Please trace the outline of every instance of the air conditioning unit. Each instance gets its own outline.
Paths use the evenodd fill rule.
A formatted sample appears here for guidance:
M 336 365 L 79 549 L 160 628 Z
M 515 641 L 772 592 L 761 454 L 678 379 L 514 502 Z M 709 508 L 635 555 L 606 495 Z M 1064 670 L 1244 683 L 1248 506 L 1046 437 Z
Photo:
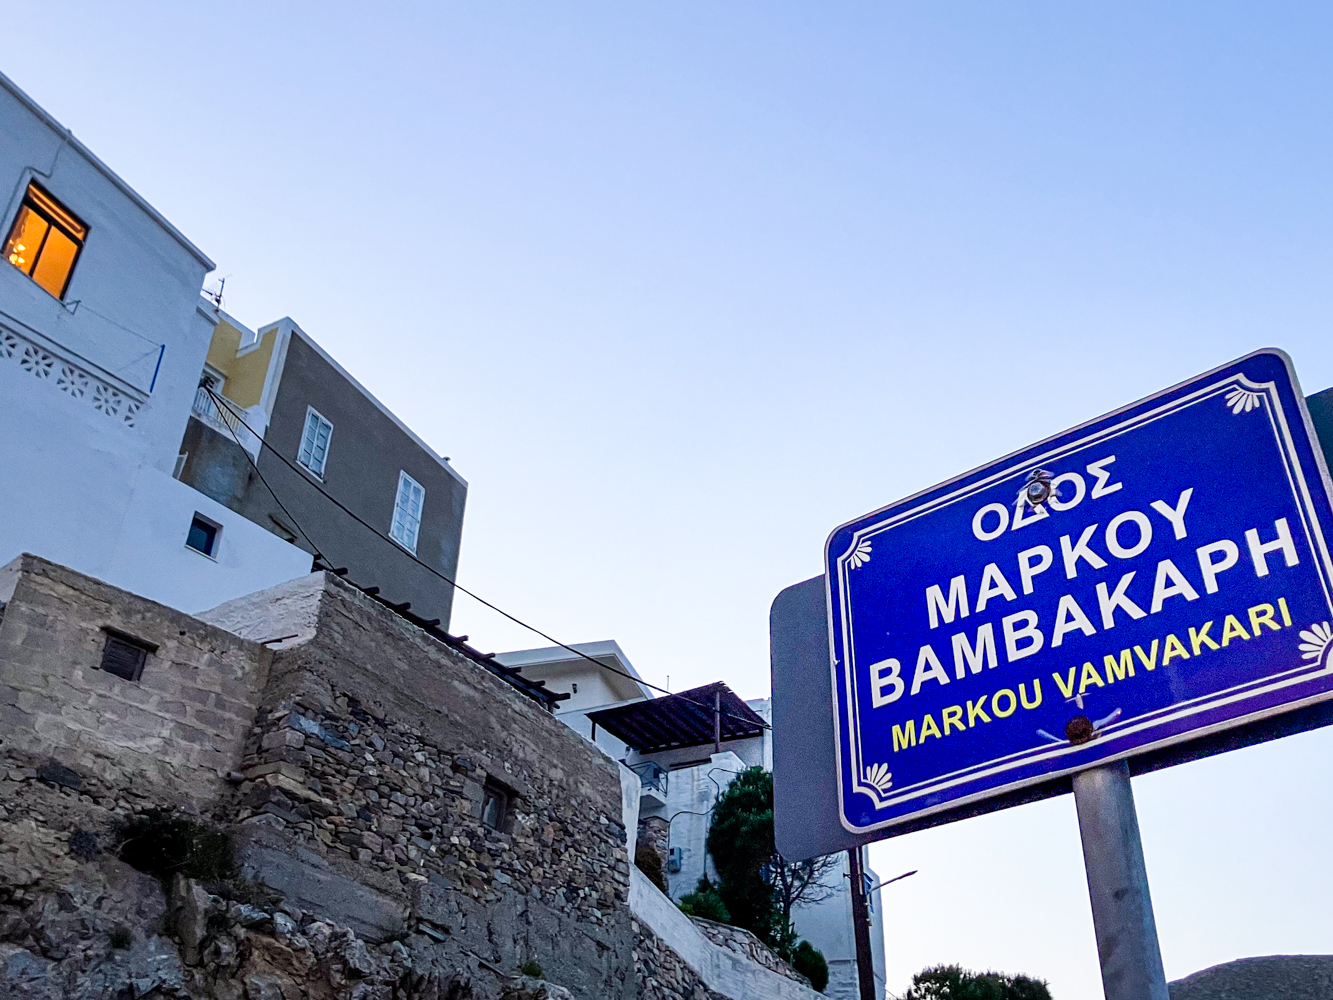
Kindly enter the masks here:
M 668 871 L 673 874 L 681 871 L 683 859 L 683 853 L 681 848 L 674 847 L 669 849 L 668 864 Z

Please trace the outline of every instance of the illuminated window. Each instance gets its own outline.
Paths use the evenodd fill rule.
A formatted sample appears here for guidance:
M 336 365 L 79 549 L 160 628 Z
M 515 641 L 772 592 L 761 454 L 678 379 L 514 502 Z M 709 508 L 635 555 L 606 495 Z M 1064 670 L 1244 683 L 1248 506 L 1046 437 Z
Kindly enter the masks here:
M 308 406 L 306 422 L 298 457 L 299 462 L 317 476 L 322 477 L 324 474 L 333 425 L 313 408 Z
M 411 552 L 416 552 L 420 524 L 424 499 L 424 488 L 404 472 L 400 471 L 400 475 L 390 535 L 396 541 Z
M 57 298 L 63 298 L 88 231 L 86 226 L 37 185 L 30 183 L 6 243 L 4 253 L 10 263 L 31 277 L 44 289 Z

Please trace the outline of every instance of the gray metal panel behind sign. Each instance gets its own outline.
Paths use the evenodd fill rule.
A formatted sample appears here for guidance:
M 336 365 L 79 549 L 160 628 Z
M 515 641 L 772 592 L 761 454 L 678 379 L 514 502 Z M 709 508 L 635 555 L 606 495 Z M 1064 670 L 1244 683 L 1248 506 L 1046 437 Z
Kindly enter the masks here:
M 771 679 L 773 698 L 773 753 L 775 836 L 778 850 L 788 859 L 800 859 L 845 850 L 877 838 L 859 838 L 844 830 L 838 818 L 833 711 L 824 577 L 820 576 L 786 588 L 775 599 L 770 613 Z

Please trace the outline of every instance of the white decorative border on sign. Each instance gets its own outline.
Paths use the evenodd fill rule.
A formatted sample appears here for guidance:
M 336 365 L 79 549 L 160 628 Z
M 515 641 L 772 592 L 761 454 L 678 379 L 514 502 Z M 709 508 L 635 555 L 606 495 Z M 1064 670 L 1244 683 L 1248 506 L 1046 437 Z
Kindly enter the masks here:
M 867 795 L 879 809 L 1033 762 L 1063 756 L 1081 749 L 1070 745 L 1037 747 L 898 789 L 876 783 L 877 766 L 863 763 L 854 646 L 851 641 L 850 570 L 867 560 L 861 548 L 877 534 L 961 500 L 1038 464 L 1048 464 L 1101 440 L 1108 440 L 1211 397 L 1223 395 L 1226 408 L 1238 415 L 1257 409 L 1267 412 L 1307 539 L 1316 556 L 1316 568 L 1329 608 L 1333 612 L 1333 559 L 1315 514 L 1314 505 L 1275 383 L 1257 383 L 1237 373 L 1160 407 L 1077 440 L 1067 442 L 1042 455 L 1024 458 L 1020 466 L 1010 467 L 926 503 L 855 531 L 845 552 L 836 559 L 837 586 L 829 588 L 828 601 L 838 600 L 841 613 L 841 657 L 833 650 L 834 691 L 838 691 L 837 673 L 842 672 L 847 700 L 835 706 L 836 737 L 841 747 L 843 725 L 848 727 L 852 792 Z M 1115 733 L 1103 731 L 1102 738 L 1131 735 L 1135 732 L 1293 684 L 1315 675 L 1333 672 L 1333 656 L 1324 664 L 1316 653 L 1315 662 L 1132 719 L 1116 720 Z M 850 832 L 865 833 L 902 822 L 909 817 L 899 817 L 858 828 L 847 823 L 845 805 L 840 810 L 843 824 Z M 991 789 L 918 812 L 917 816 L 960 806 L 996 793 Z M 1202 734 L 1196 732 L 1136 748 L 1139 752 Z M 842 751 L 837 756 L 839 799 L 844 795 Z M 1303 635 L 1306 658 L 1315 635 Z M 1050 780 L 1054 772 L 1031 780 Z

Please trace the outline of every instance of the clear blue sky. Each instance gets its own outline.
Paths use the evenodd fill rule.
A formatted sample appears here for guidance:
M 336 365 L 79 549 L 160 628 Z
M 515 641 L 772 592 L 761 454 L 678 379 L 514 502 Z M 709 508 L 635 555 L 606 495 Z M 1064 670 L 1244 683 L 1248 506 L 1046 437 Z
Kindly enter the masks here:
M 460 574 L 467 585 L 567 641 L 617 638 L 646 677 L 677 689 L 722 677 L 747 698 L 768 694 L 766 609 L 780 588 L 818 572 L 821 543 L 833 525 L 1260 346 L 1286 348 L 1310 392 L 1333 384 L 1332 7 L 1313 3 L 791 3 L 69 4 L 4 3 L 4 69 L 220 263 L 230 311 L 252 326 L 289 314 L 457 466 L 471 484 Z M 1165 960 L 1170 977 L 1246 954 L 1333 952 L 1331 733 L 1318 733 L 1176 769 L 1135 783 Z M 1060 1000 L 1101 996 L 1072 801 L 1065 798 L 891 842 L 873 851 L 883 873 L 922 869 L 887 897 L 891 989 L 927 962 L 951 960 L 1048 976 Z M 488 650 L 543 644 L 461 599 L 454 625 Z

